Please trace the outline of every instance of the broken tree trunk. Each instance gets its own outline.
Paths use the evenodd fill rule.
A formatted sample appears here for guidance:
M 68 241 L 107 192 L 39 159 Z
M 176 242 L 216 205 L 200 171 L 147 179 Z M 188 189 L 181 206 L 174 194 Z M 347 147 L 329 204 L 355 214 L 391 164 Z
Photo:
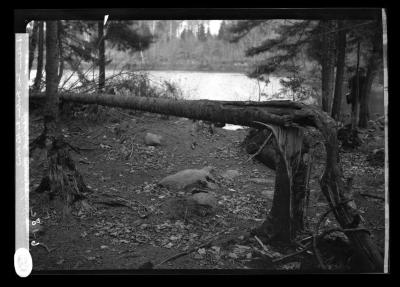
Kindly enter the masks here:
M 216 122 L 220 122 L 264 128 L 262 124 L 256 122 L 265 123 L 287 128 L 291 127 L 306 126 L 316 127 L 323 134 L 327 154 L 326 159 L 326 167 L 321 182 L 321 188 L 330 205 L 337 220 L 343 229 L 360 227 L 360 216 L 354 202 L 348 200 L 341 171 L 338 164 L 338 145 L 336 123 L 328 114 L 315 107 L 289 101 L 247 102 L 196 100 L 198 101 L 164 99 L 100 94 L 61 94 L 62 100 L 91 104 L 98 104 L 108 106 L 139 110 L 155 113 L 164 114 Z M 353 243 L 359 254 L 364 258 L 368 265 L 368 271 L 383 271 L 383 259 L 368 233 L 361 231 L 357 232 L 347 232 L 346 234 Z
M 307 164 L 303 156 L 308 152 L 308 148 L 303 148 L 303 140 L 304 134 L 302 128 L 293 127 L 287 128 L 276 126 L 269 126 L 273 133 L 275 138 L 274 146 L 276 147 L 277 159 L 275 164 L 276 168 L 275 189 L 271 211 L 267 214 L 267 218 L 261 226 L 253 231 L 254 234 L 267 238 L 270 241 L 277 240 L 289 242 L 295 239 L 297 232 L 304 228 L 304 203 L 306 192 L 307 168 Z

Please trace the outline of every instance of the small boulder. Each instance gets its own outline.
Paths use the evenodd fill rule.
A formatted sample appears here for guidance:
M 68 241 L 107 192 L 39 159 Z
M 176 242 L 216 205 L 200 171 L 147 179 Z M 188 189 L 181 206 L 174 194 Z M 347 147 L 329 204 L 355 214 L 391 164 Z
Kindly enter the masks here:
M 237 170 L 229 170 L 225 171 L 221 176 L 225 179 L 228 180 L 232 180 L 240 175 L 239 171 Z
M 212 194 L 204 192 L 198 192 L 200 193 L 196 193 L 189 197 L 189 200 L 191 200 L 195 202 L 196 204 L 208 206 L 214 208 L 216 208 L 218 205 L 217 200 Z
M 215 180 L 211 172 L 214 169 L 211 167 L 205 167 L 202 169 L 189 169 L 183 170 L 172 175 L 170 175 L 162 179 L 158 184 L 167 188 L 172 189 L 188 190 L 189 187 L 199 185 L 206 188 L 211 189 L 215 189 L 216 187 Z
M 161 142 L 162 136 L 150 133 L 147 133 L 145 136 L 144 140 L 146 145 L 153 146 L 161 145 Z
M 274 190 L 263 190 L 261 193 L 262 196 L 264 197 L 272 200 L 274 195 Z
M 193 218 L 194 217 L 205 217 L 210 215 L 215 214 L 216 210 L 213 206 L 216 204 L 216 200 L 210 197 L 202 196 L 196 195 L 198 196 L 190 196 L 182 198 L 173 198 L 166 201 L 162 208 L 163 212 L 167 218 L 172 220 Z

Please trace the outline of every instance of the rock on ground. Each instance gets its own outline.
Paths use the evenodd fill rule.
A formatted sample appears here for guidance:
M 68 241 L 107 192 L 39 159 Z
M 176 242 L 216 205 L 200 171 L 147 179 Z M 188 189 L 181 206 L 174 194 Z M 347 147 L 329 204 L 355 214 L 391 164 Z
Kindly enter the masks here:
M 199 185 L 211 189 L 215 189 L 216 187 L 215 180 L 211 173 L 213 167 L 205 167 L 202 169 L 189 169 L 183 170 L 172 175 L 170 175 L 162 179 L 159 183 L 159 185 L 163 186 L 170 189 L 183 189 L 187 190 L 191 186 Z
M 200 205 L 211 206 L 209 207 L 216 208 L 218 204 L 217 201 L 217 200 L 212 194 L 203 192 L 199 192 L 194 194 L 189 197 L 189 200 L 193 200 L 196 203 Z
M 147 133 L 145 136 L 144 140 L 146 145 L 148 145 L 152 146 L 161 145 L 161 142 L 162 136 L 150 133 Z
M 216 208 L 209 205 L 213 203 L 214 199 L 205 197 L 201 199 L 200 196 L 191 196 L 183 198 L 173 198 L 167 201 L 162 207 L 163 211 L 167 218 L 175 220 L 178 219 L 186 219 L 195 217 L 199 218 L 208 216 L 216 213 Z M 196 200 L 200 201 L 202 199 L 201 203 L 207 203 L 205 204 L 200 204 L 196 202 Z
M 239 171 L 237 170 L 228 170 L 226 171 L 221 175 L 223 178 L 228 180 L 232 180 L 240 175 Z

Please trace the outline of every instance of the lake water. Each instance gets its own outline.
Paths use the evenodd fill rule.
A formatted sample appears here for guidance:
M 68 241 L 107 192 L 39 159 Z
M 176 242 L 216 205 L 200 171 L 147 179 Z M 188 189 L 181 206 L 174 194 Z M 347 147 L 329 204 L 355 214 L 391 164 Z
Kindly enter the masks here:
M 279 81 L 281 79 L 274 77 L 269 77 L 270 82 L 267 86 L 262 82 L 249 78 L 245 75 L 240 73 L 227 73 L 205 72 L 179 71 L 146 71 L 153 85 L 161 85 L 164 80 L 175 84 L 181 89 L 183 98 L 193 100 L 203 99 L 218 100 L 246 101 L 250 100 L 258 102 L 260 93 L 270 96 L 279 92 L 282 87 Z M 78 75 L 74 74 L 67 83 L 65 87 L 77 81 Z M 65 71 L 61 83 L 70 76 L 71 71 Z M 36 70 L 31 70 L 31 85 L 36 74 Z M 115 73 L 110 70 L 106 70 L 106 78 L 111 76 Z M 88 73 L 89 79 L 93 73 Z M 285 98 L 285 94 L 281 97 Z
M 270 100 L 277 99 L 275 95 L 281 91 L 282 87 L 280 83 L 280 78 L 274 77 L 269 78 L 270 81 L 268 85 L 257 80 L 248 78 L 245 74 L 237 73 L 204 72 L 182 71 L 147 71 L 152 85 L 161 85 L 163 81 L 168 81 L 177 85 L 182 92 L 182 96 L 186 99 L 193 100 L 203 99 L 216 100 L 241 101 L 258 101 L 261 92 L 265 95 L 261 100 Z M 370 108 L 372 115 L 376 113 L 383 114 L 383 90 L 382 86 L 375 86 L 372 91 Z M 278 98 L 283 99 L 292 99 L 292 95 L 283 94 Z M 61 82 L 70 76 L 71 71 L 65 71 Z M 70 84 L 77 81 L 77 76 L 75 73 L 68 82 Z M 37 71 L 33 70 L 31 72 L 31 85 Z M 111 70 L 106 70 L 106 76 L 109 77 L 115 73 Z M 347 113 L 350 107 L 344 103 L 343 107 L 343 111 Z M 311 104 L 315 104 L 317 99 L 311 99 L 305 103 Z M 93 76 L 91 71 L 88 76 Z
M 150 78 L 158 81 L 167 80 L 176 84 L 182 91 L 185 99 L 196 100 L 202 99 L 217 100 L 242 101 L 258 101 L 260 92 L 268 95 L 272 95 L 279 92 L 282 87 L 278 79 L 280 78 L 270 77 L 270 82 L 267 86 L 262 82 L 249 78 L 245 75 L 240 73 L 226 73 L 204 72 L 170 71 L 150 71 L 149 74 Z

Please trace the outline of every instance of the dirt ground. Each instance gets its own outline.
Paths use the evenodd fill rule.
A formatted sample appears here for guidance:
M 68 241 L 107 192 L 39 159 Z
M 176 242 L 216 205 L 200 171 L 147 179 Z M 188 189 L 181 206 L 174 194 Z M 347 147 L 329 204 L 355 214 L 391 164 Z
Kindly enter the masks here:
M 275 262 L 271 258 L 278 259 L 299 249 L 299 245 L 264 245 L 272 257 L 263 256 L 262 245 L 248 232 L 261 224 L 272 204 L 274 185 L 274 171 L 254 160 L 247 161 L 249 156 L 240 145 L 246 134 L 246 130 L 227 130 L 217 127 L 213 135 L 206 126 L 192 134 L 193 122 L 189 119 L 173 117 L 166 118 L 153 114 L 131 112 L 117 109 L 101 108 L 97 119 L 89 118 L 85 112 L 76 112 L 74 116 L 63 117 L 63 132 L 69 143 L 82 149 L 79 154 L 71 150 L 71 154 L 87 185 L 96 193 L 108 194 L 110 198 L 121 198 L 129 202 L 129 206 L 118 205 L 94 204 L 95 209 L 90 213 L 79 213 L 63 219 L 61 214 L 46 201 L 45 197 L 32 191 L 38 186 L 46 165 L 45 154 L 39 151 L 32 153 L 30 163 L 30 204 L 32 220 L 39 218 L 42 230 L 31 239 L 45 245 L 31 246 L 34 270 L 131 270 L 150 263 L 157 269 L 260 269 L 266 272 L 277 270 L 318 271 L 318 265 L 312 250 Z M 218 186 L 216 193 L 218 207 L 214 213 L 203 216 L 179 218 L 170 218 L 170 199 L 184 196 L 183 192 L 170 191 L 156 185 L 163 177 L 188 168 L 202 168 L 206 166 L 214 166 Z M 363 196 L 359 192 L 384 196 L 384 168 L 369 167 L 364 153 L 360 152 L 342 153 L 343 169 L 345 176 L 354 176 L 353 188 L 355 201 L 378 246 L 384 250 L 384 200 Z M 309 237 L 319 217 L 328 208 L 325 199 L 321 197 L 318 180 L 323 170 L 323 158 L 316 159 L 310 180 L 311 192 L 305 232 L 299 235 L 299 239 Z M 350 271 L 347 263 L 339 264 L 335 251 L 328 250 L 322 254 L 331 270 Z M 34 139 L 41 131 L 40 114 L 32 112 L 30 119 L 30 140 Z M 143 139 L 147 131 L 164 137 L 160 147 L 145 146 Z M 209 240 L 213 235 L 215 239 L 209 244 L 181 257 L 156 265 L 171 256 L 189 250 Z M 237 170 L 240 175 L 232 180 L 226 180 L 220 176 L 225 170 Z M 333 227 L 337 223 L 331 215 L 323 228 Z

